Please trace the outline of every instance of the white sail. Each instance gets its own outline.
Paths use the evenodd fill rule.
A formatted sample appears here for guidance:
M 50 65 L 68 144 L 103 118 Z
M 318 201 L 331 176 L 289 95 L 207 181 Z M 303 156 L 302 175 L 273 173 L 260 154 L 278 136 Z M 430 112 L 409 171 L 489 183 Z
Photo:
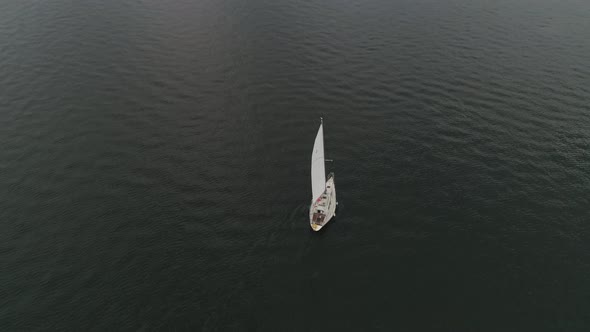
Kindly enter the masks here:
M 323 124 L 323 123 L 321 123 L 315 141 L 312 154 L 311 163 L 311 173 L 312 195 L 312 202 L 318 199 L 325 190 L 326 186 L 325 164 L 324 153 Z

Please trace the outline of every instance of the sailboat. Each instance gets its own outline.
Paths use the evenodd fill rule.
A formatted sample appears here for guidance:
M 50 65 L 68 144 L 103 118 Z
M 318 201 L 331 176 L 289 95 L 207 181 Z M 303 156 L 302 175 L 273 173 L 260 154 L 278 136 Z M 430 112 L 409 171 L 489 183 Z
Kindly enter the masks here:
M 309 215 L 311 228 L 315 231 L 319 231 L 323 227 L 334 217 L 337 203 L 336 198 L 336 192 L 333 173 L 329 174 L 326 181 L 324 150 L 323 123 L 323 119 L 321 118 L 321 122 L 315 140 L 312 153 L 311 164 L 311 174 L 312 198 Z

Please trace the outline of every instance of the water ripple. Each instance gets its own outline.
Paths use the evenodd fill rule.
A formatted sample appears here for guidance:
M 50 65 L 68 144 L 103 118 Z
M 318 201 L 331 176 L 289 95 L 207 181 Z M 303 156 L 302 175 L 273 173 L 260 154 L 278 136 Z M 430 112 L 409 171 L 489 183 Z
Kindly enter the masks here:
M 590 192 L 588 53 L 588 6 L 578 0 L 557 5 L 550 1 L 368 1 L 163 1 L 4 1 L 0 5 L 0 172 L 0 260 L 4 263 L 0 293 L 0 325 L 8 330 L 163 329 L 220 330 L 332 329 L 427 330 L 434 328 L 480 330 L 484 320 L 490 330 L 589 326 L 580 309 L 588 306 L 590 266 L 588 211 Z M 337 218 L 323 233 L 311 233 L 307 224 L 309 197 L 309 153 L 320 115 L 325 119 L 326 153 L 336 174 L 340 206 Z M 318 317 L 314 308 L 331 308 Z

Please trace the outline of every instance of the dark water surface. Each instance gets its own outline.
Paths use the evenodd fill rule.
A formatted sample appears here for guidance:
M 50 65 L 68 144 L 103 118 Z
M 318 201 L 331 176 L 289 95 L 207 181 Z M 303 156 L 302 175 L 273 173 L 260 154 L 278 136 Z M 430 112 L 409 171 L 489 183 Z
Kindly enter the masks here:
M 0 330 L 213 330 L 552 331 L 589 331 L 590 327 L 590 2 L 583 0 L 367 0 L 205 0 L 51 1 L 9 0 L 0 3 Z M 320 115 L 325 119 L 326 157 L 336 159 L 327 169 L 336 173 L 339 203 L 338 219 L 319 234 L 311 232 L 306 214 L 311 196 L 309 167 L 311 150 Z

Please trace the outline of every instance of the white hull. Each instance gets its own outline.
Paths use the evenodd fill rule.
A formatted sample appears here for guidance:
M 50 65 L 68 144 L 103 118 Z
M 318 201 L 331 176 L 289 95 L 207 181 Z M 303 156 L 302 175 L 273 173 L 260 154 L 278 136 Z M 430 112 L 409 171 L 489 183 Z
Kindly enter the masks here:
M 337 203 L 336 198 L 336 192 L 333 174 L 330 174 L 326 183 L 326 189 L 320 197 L 311 203 L 309 216 L 310 218 L 310 226 L 315 231 L 319 231 L 323 227 L 334 217 Z

